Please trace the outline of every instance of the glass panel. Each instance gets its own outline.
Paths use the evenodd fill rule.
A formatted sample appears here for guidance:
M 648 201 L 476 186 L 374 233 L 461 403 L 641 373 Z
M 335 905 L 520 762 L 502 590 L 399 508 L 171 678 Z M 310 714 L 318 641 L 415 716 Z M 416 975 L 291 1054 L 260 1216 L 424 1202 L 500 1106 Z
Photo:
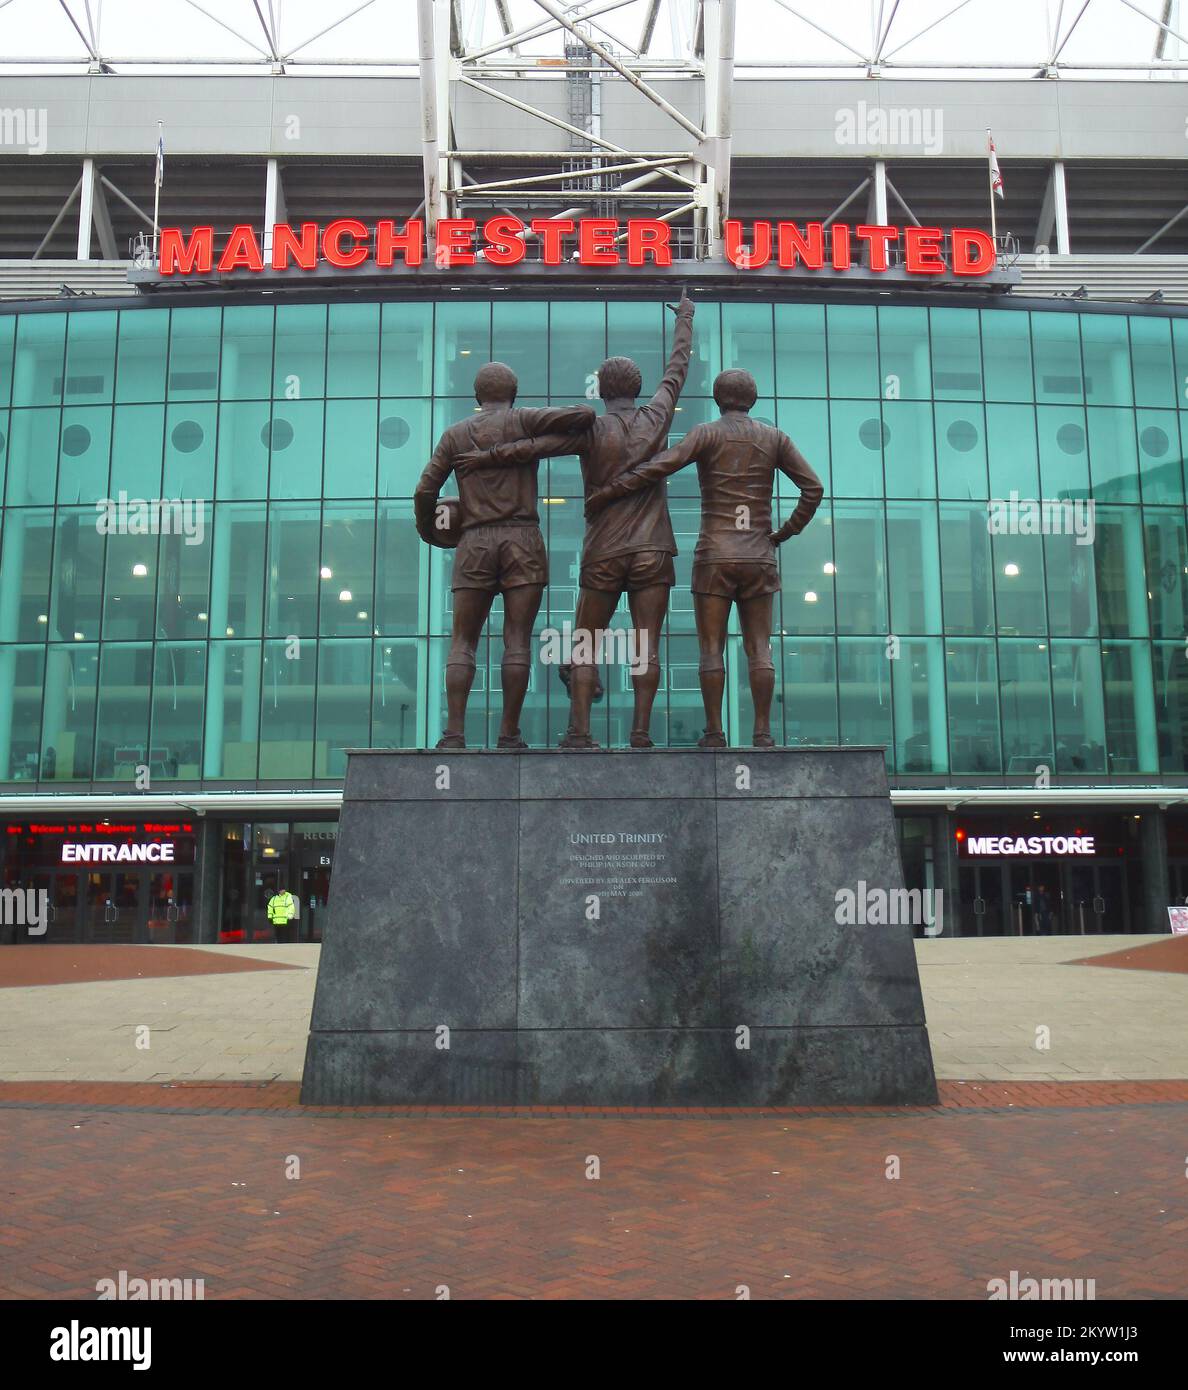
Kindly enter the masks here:
M 826 391 L 825 306 L 814 305 L 778 304 L 774 306 L 775 351 L 777 388 L 781 395 L 792 397 L 825 397 Z
M 422 711 L 425 705 L 425 669 L 431 669 L 438 687 L 443 673 L 443 655 L 431 663 L 427 663 L 428 645 L 425 641 L 389 639 L 374 642 L 372 689 L 372 747 L 424 747 L 427 741 L 420 729 Z
M 49 595 L 54 516 L 51 510 L 10 510 L 4 519 L 3 546 L 0 552 L 0 641 L 44 641 L 48 631 Z
M 224 310 L 220 381 L 220 397 L 225 400 L 265 400 L 270 396 L 269 384 L 273 378 L 273 307 L 268 306 L 231 306 Z
M 873 745 L 887 747 L 893 743 L 890 663 L 884 639 L 841 639 L 838 643 L 838 667 L 840 710 L 840 741 L 842 745 Z
M 271 496 L 283 498 L 316 498 L 321 495 L 323 450 L 324 406 L 321 401 L 276 401 L 273 406 L 272 420 L 266 431 L 269 447 L 269 484 Z
M 931 497 L 936 495 L 937 479 L 933 445 L 932 407 L 926 402 L 888 400 L 883 403 L 882 411 L 885 442 L 884 455 L 886 492 L 889 497 Z M 860 443 L 863 436 L 861 425 L 859 435 Z
M 981 313 L 982 346 L 987 400 L 1003 402 L 1030 402 L 1035 399 L 1032 369 L 1032 358 L 1029 317 L 1027 313 L 1018 311 L 987 310 Z
M 1049 657 L 1046 642 L 999 640 L 999 674 L 1001 694 L 1004 766 L 1007 773 L 1034 775 L 1041 765 L 1051 772 L 1054 764 L 1051 722 Z
M 7 506 L 52 504 L 54 500 L 61 413 L 58 409 L 23 409 L 11 411 L 6 488 Z
M 65 404 L 96 404 L 113 399 L 117 317 L 116 311 L 75 312 L 69 316 L 65 386 L 63 398 Z
M 16 315 L 0 315 L 0 408 L 10 405 L 12 386 L 13 352 L 16 329 Z
M 1052 512 L 1053 522 L 1058 518 L 1063 531 L 1044 535 L 1045 565 L 1048 593 L 1049 630 L 1056 635 L 1097 635 L 1097 611 L 1095 573 L 1092 548 L 1094 537 L 1093 519 L 1079 509 L 1067 507 Z
M 164 309 L 122 311 L 120 315 L 115 398 L 117 402 L 163 402 L 165 397 L 169 323 L 169 311 Z
M 836 502 L 834 508 L 835 551 L 837 558 L 837 631 L 849 634 L 887 634 L 886 568 L 883 509 L 881 504 Z
M 28 314 L 19 316 L 13 373 L 12 406 L 33 406 L 60 405 L 62 397 L 66 314 Z
M 999 689 L 995 643 L 991 640 L 949 639 L 946 643 L 946 675 L 951 772 L 958 774 L 999 774 L 1002 770 L 1002 755 L 999 722 Z
M 782 641 L 782 684 L 777 690 L 777 699 L 784 712 L 784 743 L 793 746 L 832 745 L 838 743 L 838 710 L 836 645 L 834 640 L 797 637 Z M 781 652 L 778 648 L 774 653 L 778 665 Z
M 286 638 L 293 636 L 312 637 L 316 635 L 319 585 L 348 592 L 332 565 L 321 567 L 328 577 L 319 582 L 321 526 L 321 509 L 318 503 L 274 503 L 269 510 L 266 636 Z
M 932 382 L 934 396 L 939 400 L 980 400 L 982 396 L 982 369 L 978 310 L 957 308 L 931 308 L 930 313 L 933 366 Z
M 153 776 L 172 781 L 197 781 L 201 774 L 201 748 L 206 680 L 206 647 L 204 643 L 159 643 L 154 649 L 153 694 L 151 717 L 151 766 Z
M 166 412 L 163 495 L 209 499 L 213 494 L 217 429 L 217 408 L 212 404 L 169 405 Z
M 381 497 L 410 497 L 434 447 L 434 440 L 431 436 L 430 402 L 406 399 L 380 400 L 378 432 L 378 492 Z
M 1126 319 L 1123 315 L 1082 314 L 1081 321 L 1086 397 L 1090 404 L 1127 406 L 1133 402 L 1129 342 Z
M 259 498 L 266 496 L 268 475 L 270 427 L 270 406 L 268 402 L 228 403 L 220 406 L 217 463 L 217 497 L 222 498 Z M 278 437 L 285 436 L 278 424 Z
M 428 589 L 430 548 L 420 543 L 415 529 L 411 503 L 383 503 L 379 506 L 376 565 L 376 603 L 375 626 L 383 634 L 414 634 L 423 630 L 424 614 L 420 596 Z
M 1138 508 L 1111 508 L 1097 507 L 1094 518 L 1096 536 L 1093 551 L 1096 567 L 1096 583 L 1101 631 L 1106 635 L 1146 636 L 1149 629 L 1147 587 L 1142 519 Z
M 117 500 L 122 490 L 131 498 L 147 500 L 161 496 L 162 467 L 165 411 L 162 405 L 123 405 L 114 411 L 110 487 L 110 495 Z
M 722 333 L 722 370 L 737 367 L 750 372 L 756 379 L 759 396 L 771 396 L 775 393 L 772 312 L 770 305 L 726 303 L 721 306 Z
M 550 304 L 549 368 L 550 392 L 554 397 L 576 400 L 584 399 L 588 389 L 596 389 L 592 379 L 606 356 L 606 312 L 603 304 L 595 303 L 558 301 Z M 450 392 L 457 395 L 470 394 L 470 383 L 466 382 L 464 389 Z M 437 394 L 444 394 L 437 387 Z
M 943 773 L 948 770 L 944 656 L 941 638 L 918 638 L 903 641 L 896 656 L 888 662 L 892 687 L 895 735 L 894 756 L 896 770 L 907 774 Z
M 1057 641 L 1052 644 L 1053 704 L 1057 745 L 1056 772 L 1085 774 L 1105 771 L 1105 731 L 1100 652 L 1096 642 L 1081 643 Z
M 277 306 L 274 358 L 272 366 L 272 395 L 288 400 L 296 400 L 321 397 L 324 393 L 325 378 L 326 306 L 297 304 Z
M 331 304 L 329 311 L 326 392 L 328 396 L 354 397 L 365 396 L 373 398 L 377 394 L 380 305 L 376 304 Z
M 41 739 L 41 780 L 46 781 L 90 781 L 92 770 L 96 688 L 98 668 L 98 649 L 96 645 L 52 645 L 48 648 Z
M 998 633 L 1011 636 L 1029 633 L 1044 633 L 1047 629 L 1042 539 L 1039 535 L 996 534 L 992 537 Z
M 45 647 L 39 646 L 0 646 L 0 780 L 31 782 L 37 779 L 39 741 L 45 683 Z
M 831 472 L 834 495 L 841 497 L 875 497 L 883 494 L 883 448 L 890 438 L 890 431 L 882 421 L 879 403 L 875 401 L 830 401 L 831 440 Z
M 250 780 L 257 776 L 257 743 L 260 721 L 261 654 L 259 642 L 212 641 L 209 646 L 208 697 L 206 704 L 204 740 L 204 776 L 213 779 Z
M 941 632 L 941 602 L 939 545 L 935 504 L 919 503 L 906 504 L 889 502 L 887 506 L 887 534 L 891 611 L 891 631 L 897 635 Z
M 777 402 L 776 424 L 791 438 L 822 481 L 827 499 L 831 491 L 828 406 L 820 400 L 781 400 Z M 783 501 L 793 503 L 798 494 L 794 484 L 782 474 L 776 473 L 777 495 Z
M 259 637 L 261 630 L 265 568 L 265 509 L 263 505 L 223 504 L 216 509 L 212 559 L 209 623 L 211 637 Z M 306 558 L 312 571 L 316 563 L 312 555 Z
M 1131 316 L 1129 320 L 1135 396 L 1135 405 L 1150 407 L 1173 407 L 1178 403 L 1173 363 L 1170 320 L 1155 316 Z
M 1144 642 L 1104 644 L 1102 650 L 1103 686 L 1109 775 L 1124 775 L 1139 772 L 1157 773 L 1159 769 L 1150 646 Z
M 88 509 L 82 512 L 59 510 L 57 514 L 51 590 L 50 640 L 76 641 L 97 640 L 99 636 L 100 601 L 105 538 L 96 530 L 94 510 Z
M 478 369 L 490 359 L 490 305 L 482 302 L 438 304 L 436 311 L 434 392 L 436 396 L 451 395 L 473 398 L 473 380 Z
M 1036 401 L 1079 403 L 1084 399 L 1078 318 L 1075 313 L 1064 313 L 1053 311 L 1039 311 L 1031 313 L 1035 366 Z
M 171 317 L 168 394 L 170 399 L 176 401 L 214 400 L 218 392 L 221 311 L 217 308 L 187 308 L 173 312 Z
M 981 404 L 952 404 L 939 402 L 934 406 L 937 453 L 937 476 L 940 496 L 953 498 L 983 498 L 987 496 L 986 427 Z
M 101 649 L 96 737 L 95 780 L 116 780 L 134 785 L 141 768 L 148 764 L 149 710 L 153 657 L 151 645 L 106 645 Z
M 95 502 L 109 497 L 109 476 L 112 412 L 110 407 L 68 408 L 63 411 L 58 468 L 57 505 L 85 502 Z
M 496 302 L 493 306 L 492 356 L 494 360 L 503 362 L 514 371 L 518 379 L 520 395 L 548 395 L 548 304 L 544 301 L 529 301 L 521 303 Z M 658 325 L 656 306 L 640 306 L 650 308 Z
M 375 519 L 374 502 L 360 503 L 326 503 L 323 515 L 321 561 L 323 573 L 329 568 L 332 577 L 322 579 L 320 587 L 320 631 L 323 636 L 370 635 L 375 627 L 372 596 Z M 367 667 L 371 658 L 368 654 L 358 658 Z
M 898 306 L 878 308 L 878 334 L 881 374 L 881 393 L 887 401 L 906 400 L 927 400 L 930 396 L 931 374 L 928 309 Z
M 120 640 L 149 640 L 153 637 L 159 536 L 150 534 L 132 534 L 122 531 L 108 535 L 104 597 L 103 638 L 105 642 Z
M 1043 497 L 1088 496 L 1089 480 L 1085 412 L 1078 408 L 1037 406 L 1037 418 Z
M 991 405 L 986 406 L 986 416 L 991 497 L 1007 500 L 1013 491 L 1023 498 L 1039 498 L 1039 470 L 1034 407 L 1019 405 Z
M 1176 638 L 1183 641 L 1188 630 L 1188 545 L 1183 511 L 1160 512 L 1144 509 L 1148 583 L 1152 635 L 1159 640 Z
M 156 636 L 167 638 L 205 638 L 209 632 L 211 543 L 211 504 L 199 504 L 190 514 L 192 528 L 187 532 L 174 531 L 161 537 L 158 565 L 159 573 L 156 616 Z
M 1143 409 L 1135 412 L 1143 503 L 1184 504 L 1183 463 L 1176 412 Z
M 837 566 L 835 561 L 833 527 L 829 504 L 825 503 L 816 513 L 810 526 L 798 536 L 781 546 L 777 553 L 783 584 L 781 603 L 775 615 L 777 630 L 796 635 L 810 633 L 833 634 L 835 630 L 835 578 Z
M 259 754 L 259 775 L 261 779 L 308 779 L 312 776 L 317 655 L 316 641 L 304 639 L 299 645 L 299 654 L 292 655 L 293 648 L 284 642 L 268 641 L 264 643 L 264 656 Z
M 1093 495 L 1098 502 L 1137 502 L 1139 498 L 1138 464 L 1136 454 L 1133 410 L 1125 409 L 1106 409 L 1090 408 L 1087 413 L 1090 463 Z
M 1157 730 L 1161 770 L 1165 773 L 1182 774 L 1188 765 L 1188 661 L 1183 642 L 1154 646 L 1153 653 Z
M 317 735 L 314 776 L 319 778 L 344 777 L 346 769 L 345 748 L 370 747 L 369 712 L 371 700 L 370 680 L 372 643 L 368 640 L 321 642 L 319 656 L 317 706 Z
M 940 546 L 943 580 L 944 631 L 974 636 L 992 633 L 995 625 L 991 573 L 991 544 L 985 508 L 946 503 L 940 506 Z
M 433 306 L 428 303 L 390 303 L 383 304 L 380 379 L 380 394 L 391 396 L 428 397 L 434 388 L 432 380 Z
M 876 314 L 872 306 L 828 305 L 827 310 L 829 391 L 832 397 L 855 397 L 878 398 L 882 394 L 879 374 Z
M 377 402 L 373 399 L 361 400 L 331 400 L 326 403 L 325 455 L 323 495 L 329 497 L 374 497 L 376 484 L 377 428 Z M 389 422 L 386 433 L 395 428 Z

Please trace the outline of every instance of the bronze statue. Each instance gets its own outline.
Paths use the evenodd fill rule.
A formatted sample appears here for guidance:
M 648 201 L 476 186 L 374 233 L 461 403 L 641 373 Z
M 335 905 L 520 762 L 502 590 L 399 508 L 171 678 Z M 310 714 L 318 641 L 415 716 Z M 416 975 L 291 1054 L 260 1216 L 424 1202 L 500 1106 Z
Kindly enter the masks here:
M 725 682 L 724 652 L 731 604 L 737 602 L 755 714 L 754 747 L 774 747 L 769 721 L 775 676 L 770 647 L 773 595 L 782 587 L 774 548 L 805 528 L 824 496 L 821 481 L 785 433 L 748 417 L 758 395 L 752 374 L 734 368 L 720 373 L 712 390 L 721 415 L 718 421 L 694 427 L 677 446 L 619 476 L 587 497 L 586 517 L 596 519 L 625 505 L 634 492 L 663 486 L 664 478 L 696 460 L 702 501 L 701 529 L 695 550 L 691 584 L 700 651 L 699 676 L 707 724 L 699 748 L 727 747 L 720 716 Z M 772 493 L 777 468 L 795 483 L 801 495 L 791 518 L 772 532 Z
M 662 475 L 655 485 L 640 484 L 631 498 L 587 521 L 581 560 L 579 598 L 574 623 L 575 634 L 605 633 L 623 592 L 627 593 L 633 628 L 643 651 L 642 670 L 633 670 L 634 711 L 630 743 L 633 748 L 651 748 L 650 719 L 660 677 L 658 650 L 671 588 L 675 581 L 673 557 L 677 553 Z M 635 405 L 643 383 L 638 365 L 627 357 L 611 357 L 598 370 L 599 391 L 607 413 L 566 434 L 547 438 L 526 435 L 518 442 L 500 444 L 463 459 L 465 475 L 478 477 L 500 466 L 522 466 L 546 456 L 578 454 L 587 497 L 654 455 L 667 436 L 688 369 L 692 340 L 693 303 L 685 296 L 677 307 L 671 354 L 661 384 L 646 405 Z M 570 749 L 598 747 L 590 734 L 590 710 L 599 685 L 592 636 L 576 648 L 568 677 L 571 699 L 570 726 L 559 746 Z
M 414 506 L 418 533 L 432 544 L 457 544 L 451 585 L 454 595 L 453 630 L 446 671 L 447 726 L 437 748 L 465 748 L 464 720 L 475 671 L 477 646 L 496 593 L 504 597 L 504 649 L 501 672 L 503 711 L 497 746 L 501 749 L 526 749 L 518 724 L 529 682 L 532 631 L 548 578 L 547 556 L 537 512 L 537 456 L 502 470 L 458 470 L 458 503 L 438 501 L 442 487 L 463 456 L 498 444 L 587 429 L 595 417 L 592 407 L 514 408 L 518 379 L 508 366 L 493 361 L 481 367 L 473 383 L 479 412 L 445 429 L 414 491 Z

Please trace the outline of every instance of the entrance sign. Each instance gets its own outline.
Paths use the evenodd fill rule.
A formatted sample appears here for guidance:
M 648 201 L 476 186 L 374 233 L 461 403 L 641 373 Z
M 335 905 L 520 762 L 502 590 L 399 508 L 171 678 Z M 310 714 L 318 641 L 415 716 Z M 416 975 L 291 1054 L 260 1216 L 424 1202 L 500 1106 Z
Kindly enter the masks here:
M 174 863 L 174 845 L 170 843 L 142 843 L 138 844 L 86 843 L 65 842 L 62 846 L 61 863 L 153 862 Z
M 1026 837 L 1004 836 L 969 836 L 966 842 L 969 856 L 1030 856 L 1095 855 L 1095 837 L 1091 835 L 1071 835 L 1067 836 L 1036 836 Z

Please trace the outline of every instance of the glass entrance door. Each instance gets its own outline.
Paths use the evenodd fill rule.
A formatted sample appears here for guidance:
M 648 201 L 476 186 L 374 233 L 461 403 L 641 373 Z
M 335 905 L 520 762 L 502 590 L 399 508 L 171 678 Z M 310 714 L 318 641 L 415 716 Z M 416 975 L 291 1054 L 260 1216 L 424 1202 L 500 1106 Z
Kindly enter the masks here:
M 143 916 L 148 896 L 142 889 L 142 875 L 138 873 L 118 872 L 98 872 L 87 874 L 83 907 L 83 941 L 123 944 L 147 940 Z
M 146 938 L 149 942 L 165 944 L 185 943 L 192 940 L 192 925 L 191 914 L 193 894 L 193 873 L 172 871 L 158 872 L 148 876 Z

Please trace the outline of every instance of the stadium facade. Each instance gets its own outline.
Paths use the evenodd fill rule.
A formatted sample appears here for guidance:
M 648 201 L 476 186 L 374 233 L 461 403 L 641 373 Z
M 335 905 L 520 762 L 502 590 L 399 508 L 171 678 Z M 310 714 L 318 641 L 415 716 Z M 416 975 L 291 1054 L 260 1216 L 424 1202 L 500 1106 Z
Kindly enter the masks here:
M 770 77 L 730 70 L 727 4 L 713 4 L 683 66 L 618 51 L 617 61 L 647 79 L 643 94 L 576 37 L 559 63 L 467 49 L 446 4 L 426 0 L 417 68 L 383 75 L 27 74 L 4 79 L 0 299 L 0 794 L 6 887 L 48 893 L 48 941 L 269 939 L 264 907 L 273 885 L 290 886 L 302 904 L 293 937 L 315 939 L 333 868 L 335 816 L 349 746 L 432 747 L 443 722 L 442 672 L 451 618 L 449 554 L 418 542 L 411 493 L 439 432 L 473 408 L 473 373 L 491 357 L 515 367 L 524 404 L 591 399 L 602 358 L 629 353 L 654 385 L 664 368 L 673 299 L 685 284 L 697 304 L 693 361 L 672 438 L 712 415 L 713 376 L 740 365 L 759 381 L 758 414 L 789 432 L 823 478 L 827 497 L 812 525 L 784 549 L 775 638 L 777 738 L 789 745 L 884 744 L 909 885 L 944 890 L 946 935 L 1034 931 L 1039 886 L 1048 887 L 1056 932 L 1159 931 L 1188 892 L 1188 229 L 1182 87 L 1175 81 Z M 661 746 L 695 743 L 701 720 L 689 571 L 699 507 L 692 469 L 668 484 L 680 552 L 653 732 Z M 539 629 L 572 621 L 583 512 L 576 460 L 541 465 L 541 515 L 552 569 Z M 567 724 L 567 698 L 553 671 L 535 664 L 523 729 L 532 746 L 554 746 Z M 481 654 L 467 742 L 492 747 L 499 714 L 499 609 Z M 632 699 L 626 666 L 608 666 L 594 737 L 624 746 Z M 729 733 L 741 746 L 749 729 L 745 663 L 736 637 L 728 654 Z M 1009 188 L 992 235 L 984 142 L 993 125 Z M 169 131 L 158 243 L 151 235 L 156 121 Z

